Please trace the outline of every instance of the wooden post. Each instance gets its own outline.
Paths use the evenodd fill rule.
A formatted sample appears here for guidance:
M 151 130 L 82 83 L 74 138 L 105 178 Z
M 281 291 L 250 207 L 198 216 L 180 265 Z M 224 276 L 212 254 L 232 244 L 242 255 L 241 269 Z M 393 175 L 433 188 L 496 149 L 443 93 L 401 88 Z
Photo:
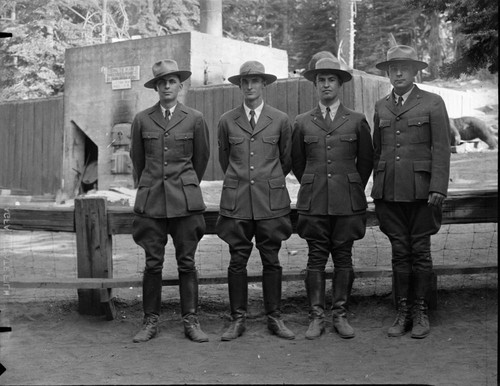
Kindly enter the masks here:
M 75 223 L 77 254 L 77 264 L 78 278 L 113 278 L 112 261 L 112 237 L 108 230 L 107 207 L 105 198 L 86 197 L 88 198 L 75 198 Z M 79 312 L 82 314 L 93 315 L 99 315 L 106 314 L 108 319 L 114 319 L 114 310 L 110 289 L 78 289 L 79 305 Z

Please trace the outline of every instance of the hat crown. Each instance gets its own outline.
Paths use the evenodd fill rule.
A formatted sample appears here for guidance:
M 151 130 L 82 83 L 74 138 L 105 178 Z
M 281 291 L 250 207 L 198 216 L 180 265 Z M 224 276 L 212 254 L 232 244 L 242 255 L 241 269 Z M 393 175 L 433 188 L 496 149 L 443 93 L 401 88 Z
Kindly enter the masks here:
M 319 59 L 316 63 L 315 68 L 317 70 L 330 70 L 328 69 L 335 70 L 341 70 L 341 66 L 340 63 L 337 58 L 330 58 L 326 57 L 326 58 Z
M 265 68 L 263 64 L 257 61 L 247 61 L 240 66 L 240 70 L 239 72 L 240 76 L 252 75 L 259 74 L 265 74 Z
M 417 54 L 414 48 L 413 48 L 409 46 L 401 45 L 397 45 L 399 46 L 394 46 L 389 49 L 387 53 L 387 61 L 406 60 L 414 61 L 418 61 Z
M 162 60 L 155 63 L 152 68 L 154 78 L 155 78 L 162 75 L 167 75 L 174 72 L 178 72 L 179 71 L 177 62 L 175 60 L 167 59 L 166 60 Z

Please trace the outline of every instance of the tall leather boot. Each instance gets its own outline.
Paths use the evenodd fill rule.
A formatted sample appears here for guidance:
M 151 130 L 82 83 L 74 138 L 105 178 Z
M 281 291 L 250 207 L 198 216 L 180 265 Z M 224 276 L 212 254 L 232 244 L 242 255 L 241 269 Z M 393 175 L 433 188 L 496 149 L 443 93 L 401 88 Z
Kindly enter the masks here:
M 294 339 L 295 337 L 294 333 L 286 327 L 280 315 L 281 315 L 280 309 L 282 285 L 282 269 L 280 266 L 280 269 L 275 271 L 263 271 L 263 278 L 262 282 L 263 286 L 263 291 L 264 305 L 267 317 L 267 325 L 270 332 L 284 339 Z
M 145 272 L 143 276 L 143 310 L 144 312 L 143 325 L 140 331 L 133 337 L 133 342 L 137 343 L 141 342 L 145 342 L 155 337 L 159 332 L 159 318 L 161 307 L 162 275 L 161 273 L 149 273 Z
M 191 340 L 195 342 L 207 342 L 209 339 L 207 335 L 202 331 L 197 317 L 198 295 L 198 284 L 197 271 L 183 272 L 179 272 L 179 287 L 180 293 L 181 313 L 183 321 L 185 335 Z
M 311 340 L 320 337 L 325 330 L 324 316 L 325 302 L 325 271 L 307 270 L 305 280 L 306 291 L 309 304 L 309 317 L 310 323 L 305 335 L 306 338 Z
M 332 316 L 334 328 L 340 336 L 340 337 L 346 339 L 355 337 L 354 329 L 348 324 L 346 306 L 347 305 L 350 295 L 354 278 L 354 271 L 351 269 L 334 269 L 333 280 L 333 295 Z
M 409 289 L 410 287 L 411 273 L 394 271 L 393 275 L 395 295 L 397 306 L 397 314 L 396 318 L 391 326 L 388 330 L 388 337 L 396 337 L 401 336 L 411 329 L 412 323 L 410 312 L 410 307 L 408 303 Z
M 414 288 L 415 299 L 413 306 L 413 327 L 411 333 L 411 338 L 421 339 L 427 337 L 430 332 L 430 326 L 427 314 L 428 307 L 426 301 L 426 296 L 432 281 L 432 271 L 430 272 L 422 271 L 424 272 L 413 272 Z
M 230 325 L 221 337 L 221 341 L 228 341 L 236 339 L 243 334 L 246 329 L 246 319 L 248 296 L 248 289 L 247 272 L 238 273 L 234 273 L 228 270 L 228 285 L 230 304 L 231 316 L 232 320 Z

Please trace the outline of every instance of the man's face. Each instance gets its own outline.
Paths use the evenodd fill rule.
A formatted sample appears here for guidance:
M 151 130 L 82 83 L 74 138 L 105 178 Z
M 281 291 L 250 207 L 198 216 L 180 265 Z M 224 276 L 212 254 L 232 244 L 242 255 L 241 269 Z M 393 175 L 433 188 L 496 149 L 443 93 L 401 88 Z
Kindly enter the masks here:
M 393 86 L 395 91 L 398 95 L 402 95 L 409 91 L 413 85 L 414 81 L 417 71 L 411 63 L 401 62 L 403 63 L 394 63 L 389 65 L 388 72 L 389 77 L 390 81 Z
M 242 91 L 245 101 L 251 103 L 255 103 L 262 99 L 264 89 L 266 85 L 264 79 L 258 76 L 252 76 L 246 77 L 241 78 L 240 83 L 240 88 Z
M 319 73 L 316 77 L 316 89 L 321 103 L 327 106 L 333 104 L 338 96 L 342 84 L 339 78 L 336 74 L 329 73 L 323 74 Z
M 164 77 L 157 81 L 156 85 L 156 89 L 158 93 L 160 101 L 163 105 L 167 105 L 172 104 L 176 101 L 179 93 L 183 86 L 183 85 L 180 81 L 179 77 L 175 75 L 170 75 Z

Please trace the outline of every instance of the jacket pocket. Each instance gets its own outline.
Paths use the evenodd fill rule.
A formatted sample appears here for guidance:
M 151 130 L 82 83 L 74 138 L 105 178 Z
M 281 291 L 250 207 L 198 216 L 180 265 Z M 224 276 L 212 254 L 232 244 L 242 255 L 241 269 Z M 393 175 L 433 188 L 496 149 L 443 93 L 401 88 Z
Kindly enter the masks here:
M 357 211 L 365 210 L 367 206 L 367 203 L 361 178 L 359 173 L 351 173 L 346 176 L 348 177 L 350 194 L 352 210 Z
M 391 120 L 383 119 L 382 118 L 379 122 L 379 126 L 382 144 L 387 144 L 391 142 L 392 134 L 393 136 L 391 129 L 390 131 L 391 125 Z
M 266 155 L 266 159 L 275 159 L 279 157 L 278 142 L 279 144 L 279 136 L 270 136 L 266 137 L 263 137 L 264 149 Z
M 313 189 L 313 185 L 315 174 L 304 174 L 301 179 L 301 184 L 298 192 L 296 208 L 299 210 L 309 210 L 312 196 Z
M 430 133 L 429 116 L 422 116 L 408 119 L 408 124 L 411 134 L 410 139 L 410 143 L 430 143 L 431 137 Z
M 235 210 L 236 206 L 237 190 L 239 184 L 238 180 L 226 178 L 228 179 L 224 180 L 223 187 L 221 195 L 220 207 L 227 210 Z
M 204 203 L 202 194 L 197 177 L 195 176 L 182 176 L 181 178 L 183 186 L 182 185 L 183 191 L 186 199 L 187 211 L 199 211 L 207 209 Z
M 421 161 L 414 161 L 413 164 L 414 177 L 415 191 L 415 199 L 428 199 L 430 184 L 431 176 L 431 172 L 432 168 L 430 160 L 423 160 Z
M 148 132 L 144 131 L 143 133 L 142 131 L 142 138 L 144 146 L 146 156 L 153 156 L 155 153 L 155 149 L 156 147 L 157 149 L 160 144 L 160 136 L 158 132 Z
M 243 158 L 245 152 L 244 149 L 244 138 L 242 137 L 231 137 L 231 135 L 228 139 L 230 146 L 230 158 L 236 161 L 241 161 Z
M 379 161 L 376 169 L 374 170 L 373 181 L 371 196 L 374 199 L 379 199 L 383 198 L 384 187 L 385 177 L 386 161 Z
M 151 180 L 147 175 L 143 175 L 140 179 L 136 196 L 134 206 L 134 212 L 142 214 L 145 212 L 146 205 L 150 190 Z
M 320 157 L 318 149 L 319 145 L 319 137 L 317 136 L 306 136 L 308 135 L 304 136 L 304 140 L 307 158 L 310 159 L 318 158 Z
M 352 133 L 353 134 L 348 134 L 340 135 L 341 150 L 342 149 L 343 149 L 345 153 L 343 154 L 347 155 L 351 155 L 354 156 L 357 152 L 357 141 L 358 139 L 356 134 Z
M 193 142 L 194 134 L 191 132 L 187 133 L 176 133 L 174 137 L 175 139 L 175 144 L 177 150 L 178 148 L 178 153 L 184 156 L 191 156 L 193 152 Z
M 286 187 L 286 181 L 284 176 L 279 178 L 273 179 L 268 181 L 269 185 L 269 197 L 270 209 L 273 210 L 285 209 L 285 208 L 289 207 L 291 202 L 288 191 Z

